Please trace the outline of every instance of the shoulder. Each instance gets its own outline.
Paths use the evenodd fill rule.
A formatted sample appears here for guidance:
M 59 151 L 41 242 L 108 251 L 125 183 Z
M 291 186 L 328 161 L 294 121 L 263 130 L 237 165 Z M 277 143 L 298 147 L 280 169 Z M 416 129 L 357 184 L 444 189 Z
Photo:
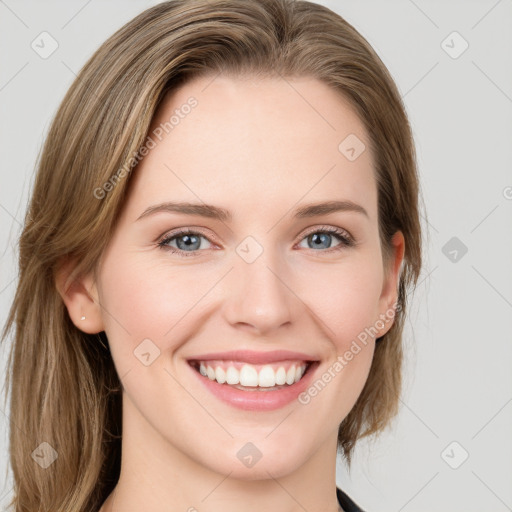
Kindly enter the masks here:
M 344 493 L 341 489 L 337 488 L 337 495 L 338 501 L 344 512 L 366 512 L 358 506 L 348 495 Z

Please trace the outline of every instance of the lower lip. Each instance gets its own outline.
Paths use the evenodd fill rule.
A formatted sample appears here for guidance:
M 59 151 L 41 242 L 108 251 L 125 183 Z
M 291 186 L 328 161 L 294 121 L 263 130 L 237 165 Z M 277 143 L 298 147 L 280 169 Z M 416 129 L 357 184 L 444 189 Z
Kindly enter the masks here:
M 210 392 L 222 401 L 234 407 L 245 410 L 258 411 L 266 411 L 275 410 L 283 407 L 297 399 L 300 394 L 308 387 L 313 377 L 313 374 L 318 366 L 319 362 L 314 362 L 310 366 L 305 374 L 297 383 L 280 388 L 282 389 L 261 391 L 257 390 L 251 391 L 246 391 L 235 388 L 227 384 L 221 384 L 202 375 L 190 365 L 189 366 L 193 372 Z

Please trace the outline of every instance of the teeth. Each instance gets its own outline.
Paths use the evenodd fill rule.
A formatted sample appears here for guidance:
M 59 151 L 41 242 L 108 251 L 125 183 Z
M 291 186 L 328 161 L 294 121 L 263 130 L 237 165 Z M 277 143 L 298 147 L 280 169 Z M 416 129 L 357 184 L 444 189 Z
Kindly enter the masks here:
M 285 366 L 280 366 L 275 369 L 270 365 L 265 365 L 259 369 L 259 373 L 255 366 L 248 364 L 243 364 L 240 370 L 231 365 L 226 368 L 214 364 L 213 366 L 201 362 L 199 366 L 199 372 L 204 376 L 221 384 L 238 385 L 249 387 L 256 387 L 269 388 L 277 386 L 291 385 L 299 381 L 303 376 L 307 366 L 306 363 L 298 364 L 292 364 L 286 371 Z
M 245 386 L 258 386 L 258 373 L 254 367 L 248 365 L 244 365 L 240 372 L 240 385 Z
M 210 380 L 215 380 L 216 375 L 215 371 L 211 366 L 207 366 L 206 371 L 207 369 L 207 375 Z
M 284 367 L 280 367 L 276 373 L 275 374 L 275 381 L 276 385 L 284 385 L 286 381 L 286 369 L 285 371 Z
M 217 367 L 215 370 L 215 378 L 217 381 L 218 382 L 222 384 L 222 383 L 226 382 L 226 373 L 221 367 Z
M 286 382 L 288 385 L 292 385 L 295 381 L 295 367 L 293 364 L 289 369 L 286 375 Z
M 238 370 L 231 366 L 227 369 L 226 376 L 226 380 L 227 384 L 234 385 L 239 384 L 240 380 L 240 375 Z
M 258 384 L 261 387 L 271 387 L 275 386 L 276 382 L 275 373 L 271 366 L 264 366 L 260 371 L 259 375 Z

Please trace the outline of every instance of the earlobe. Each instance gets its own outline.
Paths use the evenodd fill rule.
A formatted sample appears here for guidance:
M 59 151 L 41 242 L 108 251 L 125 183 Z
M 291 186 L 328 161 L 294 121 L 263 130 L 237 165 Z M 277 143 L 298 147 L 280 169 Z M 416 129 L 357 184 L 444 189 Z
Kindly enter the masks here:
M 72 272 L 74 268 L 74 263 L 68 260 L 62 263 L 56 274 L 55 281 L 56 287 L 68 311 L 69 316 L 76 327 L 82 331 L 91 334 L 95 334 L 104 331 L 103 320 L 95 283 L 92 275 L 88 275 L 76 278 L 72 278 Z

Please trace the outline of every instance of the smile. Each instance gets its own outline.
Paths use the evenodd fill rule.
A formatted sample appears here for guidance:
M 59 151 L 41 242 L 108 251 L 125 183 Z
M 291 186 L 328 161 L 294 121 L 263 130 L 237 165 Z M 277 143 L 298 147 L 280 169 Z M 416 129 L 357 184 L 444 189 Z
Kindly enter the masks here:
M 194 366 L 200 374 L 220 384 L 226 384 L 240 388 L 267 388 L 278 389 L 282 386 L 289 386 L 298 382 L 305 373 L 310 363 L 302 361 L 292 361 L 261 365 L 254 365 L 239 361 L 197 361 Z
M 284 351 L 278 351 L 263 353 L 244 351 L 233 351 L 231 352 L 203 355 L 187 361 L 194 374 L 208 391 L 221 401 L 239 409 L 258 411 L 274 410 L 283 407 L 297 399 L 298 396 L 310 383 L 320 362 L 307 355 Z

